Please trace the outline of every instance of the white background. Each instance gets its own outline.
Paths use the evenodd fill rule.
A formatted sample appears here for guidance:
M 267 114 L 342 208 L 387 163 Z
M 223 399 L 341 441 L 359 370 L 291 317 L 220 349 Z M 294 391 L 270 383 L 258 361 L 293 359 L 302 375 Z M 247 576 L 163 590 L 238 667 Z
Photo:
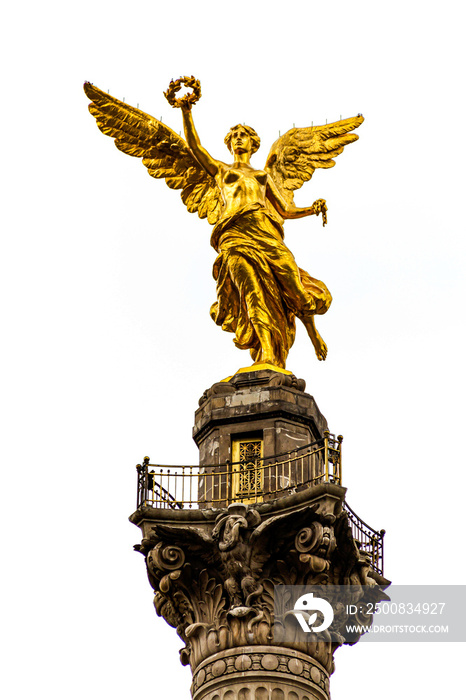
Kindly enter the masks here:
M 330 349 L 327 363 L 319 363 L 301 326 L 287 366 L 306 382 L 333 431 L 345 434 L 343 472 L 350 506 L 374 527 L 386 529 L 386 575 L 398 584 L 465 584 L 463 518 L 464 486 L 464 286 L 464 219 L 460 201 L 464 186 L 464 88 L 463 23 L 458 2 L 364 2 L 224 3 L 86 2 L 17 3 L 3 18 L 2 140 L 4 184 L 2 273 L 4 446 L 2 503 L 3 563 L 2 627 L 7 643 L 3 680 L 8 698 L 68 698 L 189 697 L 190 673 L 177 662 L 181 641 L 155 614 L 142 556 L 131 551 L 140 533 L 126 519 L 135 508 L 136 464 L 147 454 L 158 463 L 197 463 L 197 450 L 190 436 L 196 402 L 206 388 L 250 361 L 208 317 L 215 295 L 209 225 L 186 211 L 177 193 L 149 176 L 140 162 L 121 153 L 97 130 L 81 86 L 85 79 L 181 130 L 181 112 L 171 109 L 162 94 L 171 78 L 192 73 L 202 81 L 203 96 L 193 114 L 203 143 L 216 158 L 230 160 L 222 139 L 231 125 L 244 121 L 259 132 L 263 143 L 252 164 L 261 168 L 277 132 L 364 113 L 359 142 L 348 146 L 331 171 L 319 170 L 295 197 L 300 206 L 324 196 L 329 206 L 328 227 L 314 217 L 286 223 L 286 240 L 301 267 L 327 284 L 335 299 L 327 315 L 316 322 Z M 366 696 L 434 699 L 458 695 L 465 644 L 362 644 L 337 650 L 332 700 L 350 700 Z

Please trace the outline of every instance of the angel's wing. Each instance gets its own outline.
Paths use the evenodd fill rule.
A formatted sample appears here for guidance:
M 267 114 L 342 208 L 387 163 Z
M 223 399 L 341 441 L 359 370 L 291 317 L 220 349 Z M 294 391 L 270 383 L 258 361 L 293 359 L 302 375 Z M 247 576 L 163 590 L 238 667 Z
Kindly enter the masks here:
M 359 139 L 358 135 L 350 133 L 364 121 L 362 114 L 358 116 L 322 126 L 302 128 L 294 128 L 288 131 L 273 144 L 266 162 L 265 171 L 269 173 L 289 204 L 293 204 L 293 191 L 300 188 L 303 184 L 311 178 L 316 168 L 329 168 L 335 165 L 334 158 L 343 152 L 344 146 Z
M 191 554 L 197 555 L 204 561 L 215 566 L 218 570 L 222 570 L 223 565 L 217 548 L 214 544 L 212 537 L 198 528 L 191 526 L 181 526 L 157 525 L 152 528 L 156 540 L 161 541 L 167 544 L 173 544 L 182 548 L 188 547 Z
M 85 94 L 92 100 L 88 110 L 96 119 L 99 129 L 105 134 L 113 138 L 118 149 L 129 155 L 142 158 L 150 175 L 156 178 L 164 178 L 168 186 L 173 189 L 182 189 L 181 197 L 189 212 L 197 212 L 200 218 L 207 218 L 210 224 L 215 224 L 220 216 L 222 206 L 221 193 L 214 180 L 198 163 L 192 155 L 185 140 L 161 122 L 141 110 L 130 106 L 104 92 L 87 81 L 84 85 Z
M 272 556 L 276 557 L 282 547 L 287 540 L 293 540 L 300 528 L 315 519 L 315 515 L 316 505 L 305 507 L 292 513 L 272 517 L 265 520 L 252 532 L 250 537 L 251 559 L 251 567 L 253 571 L 259 569 Z M 291 526 L 286 526 L 287 521 Z

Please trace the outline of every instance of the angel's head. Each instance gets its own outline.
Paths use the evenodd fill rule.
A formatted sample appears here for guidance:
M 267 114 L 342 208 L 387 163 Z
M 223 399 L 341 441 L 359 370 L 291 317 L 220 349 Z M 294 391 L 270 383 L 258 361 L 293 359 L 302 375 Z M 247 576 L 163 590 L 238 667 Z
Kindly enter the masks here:
M 251 155 L 259 149 L 260 145 L 260 138 L 254 129 L 249 126 L 238 124 L 230 129 L 224 140 L 225 143 L 232 154 L 239 152 L 249 152 Z

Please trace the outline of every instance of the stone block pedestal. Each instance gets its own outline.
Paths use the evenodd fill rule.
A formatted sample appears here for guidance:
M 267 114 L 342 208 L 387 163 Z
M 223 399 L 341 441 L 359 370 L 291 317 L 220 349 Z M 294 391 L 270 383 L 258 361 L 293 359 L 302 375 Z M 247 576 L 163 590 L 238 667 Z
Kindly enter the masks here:
M 313 397 L 305 392 L 305 381 L 290 374 L 282 374 L 268 369 L 237 374 L 228 381 L 216 383 L 204 393 L 199 402 L 199 408 L 196 412 L 193 437 L 199 448 L 199 465 L 204 466 L 220 465 L 232 459 L 231 443 L 236 437 L 260 436 L 263 441 L 263 458 L 274 456 L 298 449 L 323 437 L 324 431 L 328 429 L 327 421 L 319 410 Z
M 282 453 L 322 440 L 328 425 L 311 396 L 304 392 L 304 382 L 289 374 L 263 370 L 245 373 L 214 385 L 201 397 L 193 434 L 199 447 L 202 479 L 208 473 L 213 485 L 207 496 L 197 496 L 197 508 L 186 508 L 172 499 L 164 502 L 165 507 L 156 508 L 143 504 L 129 519 L 142 529 L 142 542 L 135 548 L 145 556 L 149 580 L 154 592 L 154 604 L 157 614 L 176 630 L 184 645 L 180 653 L 181 662 L 193 669 L 192 700 L 329 700 L 329 677 L 334 669 L 333 653 L 341 644 L 355 644 L 360 634 L 346 632 L 346 622 L 370 625 L 371 615 L 353 619 L 344 607 L 334 621 L 336 636 L 327 635 L 324 641 L 280 636 L 280 622 L 275 620 L 274 586 L 345 586 L 349 584 L 356 589 L 356 603 L 368 592 L 372 604 L 387 598 L 383 591 L 389 583 L 381 574 L 373 551 L 355 535 L 344 502 L 346 490 L 326 471 L 318 483 L 305 476 L 299 484 L 296 471 L 290 471 L 285 489 L 274 491 L 264 476 L 259 495 L 256 480 L 254 499 L 241 501 L 243 490 L 259 470 L 253 456 L 242 464 L 226 464 L 239 438 L 248 449 L 260 444 L 262 464 Z M 215 478 L 226 480 L 223 498 L 212 499 Z M 361 534 L 369 529 L 361 522 Z

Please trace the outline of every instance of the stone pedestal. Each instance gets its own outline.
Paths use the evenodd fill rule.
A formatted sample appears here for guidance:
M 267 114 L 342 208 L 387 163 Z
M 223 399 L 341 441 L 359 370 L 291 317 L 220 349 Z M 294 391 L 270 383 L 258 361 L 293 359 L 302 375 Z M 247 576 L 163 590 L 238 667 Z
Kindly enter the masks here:
M 236 374 L 228 381 L 216 383 L 204 393 L 199 402 L 199 408 L 196 412 L 193 437 L 199 448 L 199 464 L 208 476 L 202 484 L 204 502 L 226 506 L 230 500 L 250 502 L 256 476 L 260 478 L 259 491 L 253 494 L 256 501 L 258 494 L 264 500 L 272 498 L 283 488 L 298 488 L 303 484 L 309 484 L 323 468 L 321 460 L 322 455 L 297 461 L 307 447 L 320 441 L 323 447 L 324 434 L 328 427 L 312 396 L 304 392 L 305 382 L 291 374 L 281 373 L 267 369 Z M 268 465 L 273 461 L 278 463 L 288 458 L 291 452 L 295 460 L 273 470 L 239 474 L 245 465 L 257 470 Z M 221 474 L 218 479 L 211 477 L 216 474 Z
M 285 374 L 269 370 L 260 370 L 237 374 L 228 381 L 216 383 L 204 393 L 199 402 L 199 408 L 196 412 L 193 437 L 199 449 L 199 465 L 204 466 L 219 465 L 232 460 L 231 443 L 236 436 L 260 436 L 263 440 L 264 458 L 290 452 L 321 438 L 328 426 L 313 397 L 305 392 L 305 381 L 290 374 Z
M 142 505 L 129 519 L 142 529 L 142 542 L 134 547 L 144 555 L 157 614 L 175 629 L 185 645 L 180 654 L 181 663 L 190 665 L 193 673 L 192 700 L 329 700 L 329 675 L 334 671 L 333 653 L 341 644 L 355 644 L 358 634 L 345 637 L 345 623 L 362 623 L 340 610 L 334 633 L 317 642 L 310 636 L 285 638 L 274 616 L 274 586 L 283 585 L 354 586 L 361 601 L 364 589 L 369 590 L 372 604 L 386 597 L 382 591 L 389 583 L 374 566 L 375 559 L 360 540 L 354 538 L 344 503 L 346 489 L 328 476 L 328 469 L 321 482 L 294 483 L 270 499 L 257 497 L 253 502 L 215 502 L 222 507 L 212 507 L 213 498 L 198 499 L 199 508 L 188 508 L 167 499 L 164 509 Z M 327 424 L 310 395 L 304 393 L 304 383 L 293 376 L 266 370 L 234 376 L 230 381 L 216 384 L 201 397 L 193 435 L 199 447 L 201 468 L 214 471 L 232 457 L 232 446 L 239 435 L 248 443 L 262 442 L 263 460 L 323 439 Z M 234 478 L 235 471 L 219 473 L 219 478 Z M 371 624 L 367 615 L 362 624 Z

